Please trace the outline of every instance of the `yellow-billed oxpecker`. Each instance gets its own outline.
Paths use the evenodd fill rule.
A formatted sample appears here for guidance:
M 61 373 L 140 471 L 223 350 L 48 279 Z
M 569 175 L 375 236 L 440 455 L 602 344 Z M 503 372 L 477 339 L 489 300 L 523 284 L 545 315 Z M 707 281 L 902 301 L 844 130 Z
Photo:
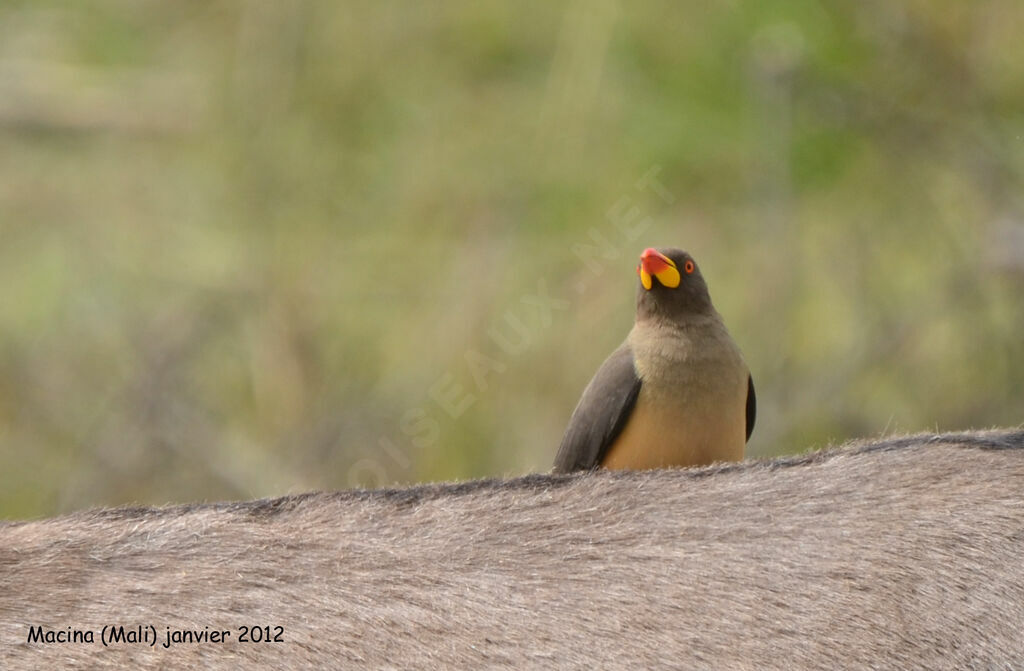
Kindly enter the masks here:
M 702 465 L 717 461 L 740 461 L 754 425 L 756 402 L 752 378 L 741 353 L 712 304 L 705 280 L 691 255 L 679 249 L 647 249 L 642 253 L 637 270 L 639 274 L 635 325 L 623 343 L 609 356 L 586 387 L 572 415 L 555 459 L 554 472 L 567 472 L 602 467 L 612 469 L 641 469 Z

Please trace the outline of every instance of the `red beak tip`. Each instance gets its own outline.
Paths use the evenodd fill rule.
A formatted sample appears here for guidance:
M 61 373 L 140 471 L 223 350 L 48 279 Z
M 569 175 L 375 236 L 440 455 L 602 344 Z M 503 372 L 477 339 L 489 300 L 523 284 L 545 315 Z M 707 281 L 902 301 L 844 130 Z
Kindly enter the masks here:
M 666 258 L 654 248 L 646 248 L 641 255 L 641 264 L 644 270 L 649 274 L 654 275 L 660 272 L 670 265 Z

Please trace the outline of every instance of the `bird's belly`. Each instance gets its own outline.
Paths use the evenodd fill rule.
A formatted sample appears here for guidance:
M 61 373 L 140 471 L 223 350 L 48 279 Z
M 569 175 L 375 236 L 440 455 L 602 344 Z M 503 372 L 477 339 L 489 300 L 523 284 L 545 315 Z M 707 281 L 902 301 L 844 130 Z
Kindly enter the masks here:
M 644 469 L 706 465 L 718 461 L 738 461 L 743 459 L 746 438 L 745 421 L 745 399 L 746 387 L 744 383 L 743 389 L 717 398 L 690 399 L 681 402 L 645 397 L 643 390 L 623 431 L 609 449 L 601 465 L 609 469 Z

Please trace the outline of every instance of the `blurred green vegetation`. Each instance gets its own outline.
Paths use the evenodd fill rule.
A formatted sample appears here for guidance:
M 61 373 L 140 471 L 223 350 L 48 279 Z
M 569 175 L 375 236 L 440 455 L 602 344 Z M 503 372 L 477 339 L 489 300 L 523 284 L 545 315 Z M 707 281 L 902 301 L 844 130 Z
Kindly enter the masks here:
M 312 489 L 523 473 L 546 469 L 584 383 L 632 324 L 635 256 L 647 245 L 682 245 L 701 261 L 716 304 L 747 357 L 758 386 L 759 420 L 748 451 L 765 456 L 883 432 L 1017 425 L 1024 420 L 1024 50 L 1019 35 L 1024 5 L 1016 0 L 867 2 L 440 2 L 74 2 L 0 1 L 0 517 L 36 516 L 90 505 L 256 497 Z M 528 301 L 541 289 L 566 302 L 547 314 Z M 522 327 L 515 352 L 502 349 L 491 332 L 512 336 Z M 636 184 L 653 170 L 666 192 Z M 604 255 L 579 256 L 602 238 Z

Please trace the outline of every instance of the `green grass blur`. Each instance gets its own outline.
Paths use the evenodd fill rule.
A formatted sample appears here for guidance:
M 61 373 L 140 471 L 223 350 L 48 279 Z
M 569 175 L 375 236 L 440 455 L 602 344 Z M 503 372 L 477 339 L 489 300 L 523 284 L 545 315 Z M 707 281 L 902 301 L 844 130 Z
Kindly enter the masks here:
M 36 516 L 96 505 L 259 497 L 311 489 L 518 474 L 548 468 L 566 420 L 588 378 L 631 326 L 636 254 L 649 245 L 683 246 L 700 260 L 716 303 L 753 369 L 761 406 L 749 453 L 766 456 L 886 432 L 1016 425 L 1024 421 L 1024 48 L 1019 37 L 1024 5 L 1014 0 L 867 2 L 472 2 L 10 1 L 0 1 L 0 517 Z M 538 290 L 564 302 L 551 311 L 537 307 Z

